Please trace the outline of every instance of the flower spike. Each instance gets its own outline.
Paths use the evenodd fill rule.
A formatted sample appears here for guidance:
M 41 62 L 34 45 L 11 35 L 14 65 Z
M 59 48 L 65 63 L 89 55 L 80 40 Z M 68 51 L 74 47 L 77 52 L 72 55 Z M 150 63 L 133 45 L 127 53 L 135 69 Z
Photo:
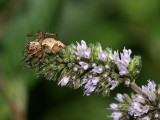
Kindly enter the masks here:
M 68 86 L 76 88 L 82 87 L 84 90 L 84 94 L 88 96 L 93 92 L 100 93 L 100 92 L 104 95 L 109 95 L 110 91 L 115 89 L 118 85 L 124 82 L 128 87 L 130 84 L 136 77 L 139 73 L 141 64 L 139 57 L 134 56 L 133 60 L 131 57 L 131 51 L 129 48 L 128 50 L 124 48 L 122 53 L 119 55 L 118 51 L 114 51 L 114 53 L 111 52 L 113 51 L 109 48 L 103 50 L 100 44 L 95 44 L 87 45 L 85 41 L 83 40 L 82 39 L 81 44 L 77 42 L 77 45 L 73 44 L 72 44 L 68 46 L 64 49 L 60 51 L 55 54 L 46 54 L 46 56 L 42 65 L 41 62 L 37 61 L 32 64 L 29 62 L 36 58 L 36 56 L 30 56 L 26 62 L 29 67 L 32 68 L 36 69 L 36 70 L 38 74 L 42 74 L 49 80 L 54 80 L 58 79 L 58 84 L 62 86 Z

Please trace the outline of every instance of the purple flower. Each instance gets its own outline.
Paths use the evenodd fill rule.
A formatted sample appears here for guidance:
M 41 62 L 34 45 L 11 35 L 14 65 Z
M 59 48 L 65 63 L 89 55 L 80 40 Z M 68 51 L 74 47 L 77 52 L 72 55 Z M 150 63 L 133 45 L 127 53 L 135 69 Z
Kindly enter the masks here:
M 81 46 L 77 41 L 77 51 L 72 51 L 79 57 L 84 57 L 89 59 L 90 58 L 91 50 L 89 47 L 87 50 L 87 46 L 85 41 L 83 39 L 81 42 Z
M 130 62 L 130 57 L 131 53 L 132 53 L 130 49 L 128 50 L 124 48 L 123 51 L 123 53 L 121 53 L 121 58 L 120 60 L 118 51 L 114 51 L 114 57 L 115 65 L 116 63 L 119 69 L 119 73 L 120 75 L 124 75 L 128 73 L 128 69 L 127 68 Z
M 92 75 L 88 75 L 88 77 L 90 80 L 93 76 Z
M 103 67 L 101 66 L 98 66 L 94 67 L 92 71 L 95 73 L 102 73 L 103 69 Z
M 94 63 L 93 62 L 92 67 L 95 67 L 96 65 L 96 63 Z
M 85 91 L 84 94 L 86 94 L 88 96 L 95 90 L 96 86 L 100 79 L 100 77 L 94 77 L 90 79 L 87 79 L 85 78 L 82 83 L 83 84 L 85 84 L 84 89 L 85 87 Z
M 139 103 L 145 104 L 143 103 L 145 103 L 145 99 L 142 95 L 138 94 L 134 95 L 136 96 L 134 100 L 135 101 Z
M 113 104 L 110 104 L 110 110 L 118 110 L 119 106 L 119 105 L 115 103 L 111 103 Z
M 124 48 L 123 51 L 123 53 L 121 53 L 121 62 L 126 68 L 129 64 L 130 60 L 130 56 L 132 52 L 129 48 L 128 50 Z
M 84 70 L 87 70 L 89 66 L 88 65 L 87 63 L 81 61 L 80 63 L 79 61 L 79 63 Z
M 100 77 L 93 77 L 92 80 L 92 85 L 97 85 L 98 81 L 99 83 Z
M 92 87 L 92 83 L 91 80 L 88 80 L 86 84 L 85 85 L 85 89 L 88 89 L 91 85 Z
M 124 75 L 128 73 L 128 69 L 123 65 L 119 63 L 117 65 L 119 69 L 120 72 L 119 73 L 120 75 Z
M 88 79 L 85 77 L 80 85 L 81 86 L 88 82 Z
M 126 79 L 125 84 L 128 88 L 131 83 L 129 80 L 128 80 L 127 81 Z
M 67 85 L 68 81 L 69 81 L 70 77 L 66 77 L 66 76 L 63 78 L 62 79 L 58 84 L 59 85 L 60 83 L 62 87 L 63 86 Z
M 114 56 L 113 56 L 116 64 L 120 62 L 120 60 L 118 50 L 116 51 L 114 51 Z
M 117 88 L 118 83 L 119 82 L 115 80 L 111 80 L 108 84 L 107 86 L 110 86 L 111 84 L 110 90 L 113 90 L 116 86 Z
M 92 84 L 92 81 L 90 79 L 85 85 L 85 89 L 86 89 L 84 93 L 85 94 L 88 96 L 90 95 L 90 93 L 94 91 L 96 87 L 95 88 Z
M 121 117 L 123 117 L 123 113 L 121 112 L 113 112 L 110 117 L 111 117 L 115 120 L 120 120 Z
M 83 55 L 84 57 L 89 59 L 90 57 L 91 49 L 89 47 L 88 49 L 83 51 Z
M 104 53 L 99 53 L 98 58 L 99 56 L 99 59 L 103 61 L 103 62 L 107 60 L 107 52 L 102 52 Z
M 142 92 L 146 94 L 148 96 L 149 100 L 154 101 L 155 101 L 156 97 L 155 93 L 154 93 L 156 86 L 156 85 L 153 80 L 152 82 L 150 81 L 148 81 L 148 87 L 147 85 L 143 86 L 142 87 Z
M 140 104 L 139 102 L 133 101 L 131 104 L 131 106 L 128 110 L 130 115 L 136 116 L 140 116 L 139 117 L 148 112 L 149 110 L 149 106 L 147 105 Z
M 115 99 L 120 102 L 124 102 L 124 96 L 122 94 L 118 93 L 117 92 L 117 97 L 116 95 Z
M 88 96 L 92 93 L 90 92 L 92 92 L 96 89 L 95 88 L 94 86 L 89 86 L 85 89 L 87 90 L 83 93 Z
M 87 46 L 85 41 L 83 40 L 81 40 L 81 46 L 77 41 L 77 51 L 81 53 L 83 51 L 87 49 Z
M 155 113 L 154 117 L 157 118 L 159 118 L 159 114 Z
M 76 76 L 74 76 L 71 78 L 75 80 L 76 78 Z
M 103 77 L 106 78 L 107 76 L 107 74 L 104 74 Z
M 106 67 L 104 68 L 109 69 L 109 66 L 107 65 L 104 66 Z
M 111 117 L 115 120 L 129 120 L 130 116 L 129 117 L 127 109 L 128 104 L 128 102 L 126 106 L 126 101 L 125 96 L 124 96 L 121 94 L 119 92 L 115 98 L 116 100 L 120 102 L 121 103 L 116 104 L 118 103 L 114 103 L 110 104 L 110 106 L 109 110 L 114 110 L 114 112 L 109 116 Z
M 76 67 L 72 70 L 77 71 L 79 69 Z
M 148 88 L 149 90 L 154 92 L 155 90 L 157 85 L 156 85 L 154 81 L 152 81 L 148 80 Z

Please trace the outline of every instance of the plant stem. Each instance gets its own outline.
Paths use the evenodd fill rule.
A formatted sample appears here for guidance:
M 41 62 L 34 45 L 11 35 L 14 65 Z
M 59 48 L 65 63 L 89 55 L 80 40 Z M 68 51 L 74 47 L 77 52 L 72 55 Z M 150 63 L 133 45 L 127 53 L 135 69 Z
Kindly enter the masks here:
M 141 91 L 143 90 L 133 81 L 132 83 L 131 81 L 131 86 L 132 90 L 133 90 L 138 94 L 145 94 Z

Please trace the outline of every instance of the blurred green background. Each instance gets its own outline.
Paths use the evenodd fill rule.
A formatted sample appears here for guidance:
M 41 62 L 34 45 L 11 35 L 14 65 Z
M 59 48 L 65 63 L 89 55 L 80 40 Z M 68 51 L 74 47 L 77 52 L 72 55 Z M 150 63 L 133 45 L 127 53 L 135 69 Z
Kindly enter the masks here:
M 45 32 L 58 33 L 61 41 L 67 45 L 83 39 L 88 43 L 93 43 L 100 42 L 103 48 L 109 47 L 121 51 L 124 47 L 132 49 L 134 55 L 138 55 L 142 56 L 142 61 L 143 65 L 141 74 L 137 80 L 138 85 L 146 84 L 148 79 L 154 80 L 159 84 L 160 54 L 160 1 L 152 0 L 144 0 L 140 1 L 136 0 L 133 1 L 127 0 L 118 1 L 114 0 L 0 0 L 0 120 L 83 120 L 108 120 L 110 119 L 105 117 L 112 112 L 106 110 L 117 92 L 123 93 L 131 90 L 122 85 L 111 92 L 111 97 L 102 97 L 102 95 L 97 95 L 93 94 L 88 97 L 83 95 L 82 89 L 75 90 L 65 87 L 58 86 L 57 82 L 44 80 L 46 79 L 42 77 L 37 78 L 34 70 L 25 69 L 25 64 L 21 62 L 23 49 L 25 44 L 25 38 L 26 34 L 40 31 Z

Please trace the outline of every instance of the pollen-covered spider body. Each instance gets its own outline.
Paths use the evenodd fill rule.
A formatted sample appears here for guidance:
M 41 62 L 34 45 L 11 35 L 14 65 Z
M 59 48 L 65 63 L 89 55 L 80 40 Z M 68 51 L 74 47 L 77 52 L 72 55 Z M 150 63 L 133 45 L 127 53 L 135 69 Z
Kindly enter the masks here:
M 65 46 L 61 41 L 57 40 L 54 38 L 46 38 L 47 35 L 58 36 L 57 34 L 49 33 L 45 33 L 39 32 L 37 33 L 27 34 L 27 46 L 26 44 L 25 49 L 27 49 L 27 54 L 24 59 L 27 60 L 25 59 L 32 57 L 30 56 L 34 56 L 37 58 L 35 59 L 31 62 L 31 64 L 35 62 L 41 58 L 42 58 L 42 62 L 41 60 L 42 64 L 45 58 L 45 54 L 48 53 L 55 54 L 61 50 L 65 48 Z M 28 42 L 29 38 L 29 37 L 33 36 L 37 35 L 38 35 L 37 39 L 33 40 L 35 41 Z
M 47 38 L 42 41 L 42 46 L 45 46 L 45 52 L 48 53 L 53 53 L 54 54 L 61 50 L 65 48 L 65 45 L 61 42 L 53 38 Z

